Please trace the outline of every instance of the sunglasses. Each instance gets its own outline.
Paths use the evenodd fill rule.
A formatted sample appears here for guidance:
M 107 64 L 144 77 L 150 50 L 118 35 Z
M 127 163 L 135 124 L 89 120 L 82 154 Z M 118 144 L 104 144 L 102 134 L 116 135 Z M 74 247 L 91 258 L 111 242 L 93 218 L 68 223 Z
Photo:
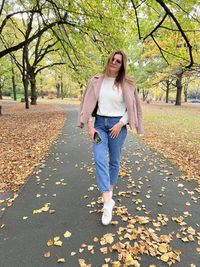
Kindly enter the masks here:
M 112 58 L 112 63 L 115 63 L 119 65 L 122 63 L 119 59 Z

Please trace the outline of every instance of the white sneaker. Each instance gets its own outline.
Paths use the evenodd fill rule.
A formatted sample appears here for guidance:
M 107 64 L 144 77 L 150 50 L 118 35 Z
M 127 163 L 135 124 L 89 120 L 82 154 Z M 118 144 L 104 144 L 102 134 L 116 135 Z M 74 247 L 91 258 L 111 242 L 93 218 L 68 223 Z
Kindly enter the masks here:
M 112 211 L 115 204 L 115 202 L 112 198 L 109 203 L 104 204 L 103 211 L 102 219 L 102 223 L 103 225 L 107 225 L 110 224 L 110 223 L 112 219 Z

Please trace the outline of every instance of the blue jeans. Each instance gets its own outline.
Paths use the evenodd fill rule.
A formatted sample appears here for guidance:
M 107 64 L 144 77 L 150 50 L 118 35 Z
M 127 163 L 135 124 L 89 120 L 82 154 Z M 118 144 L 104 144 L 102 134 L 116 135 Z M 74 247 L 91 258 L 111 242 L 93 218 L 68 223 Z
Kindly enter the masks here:
M 120 164 L 120 157 L 122 146 L 125 140 L 127 133 L 126 126 L 122 127 L 118 137 L 112 138 L 110 136 L 110 129 L 117 123 L 118 123 L 121 117 L 106 117 L 97 115 L 95 121 L 94 127 L 99 133 L 102 139 L 102 143 L 98 144 L 93 144 L 93 150 L 96 169 L 97 182 L 100 192 L 106 192 L 110 190 L 110 185 L 115 185 L 118 179 L 118 176 Z M 109 154 L 109 159 L 108 157 Z

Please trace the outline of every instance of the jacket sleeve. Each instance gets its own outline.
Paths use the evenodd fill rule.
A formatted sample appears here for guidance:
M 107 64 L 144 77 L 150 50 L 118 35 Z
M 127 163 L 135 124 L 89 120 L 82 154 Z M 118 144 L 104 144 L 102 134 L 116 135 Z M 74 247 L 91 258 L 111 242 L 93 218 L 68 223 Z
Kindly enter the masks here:
M 91 78 L 88 83 L 82 97 L 79 109 L 78 116 L 78 127 L 82 128 L 84 127 L 84 123 L 82 121 L 81 123 L 81 118 L 83 114 L 83 109 L 84 103 L 86 96 L 89 92 L 88 92 L 93 79 L 94 78 Z
M 135 88 L 135 94 L 134 92 L 135 96 L 136 104 L 137 112 L 138 124 L 136 128 L 138 134 L 142 134 L 143 132 L 143 117 L 141 104 L 139 96 L 137 90 L 137 88 Z

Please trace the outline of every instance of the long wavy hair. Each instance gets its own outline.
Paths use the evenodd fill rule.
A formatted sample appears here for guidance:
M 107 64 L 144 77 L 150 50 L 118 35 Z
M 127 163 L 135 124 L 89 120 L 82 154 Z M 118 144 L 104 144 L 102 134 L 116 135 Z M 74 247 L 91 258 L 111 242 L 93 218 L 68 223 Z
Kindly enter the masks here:
M 118 74 L 115 79 L 115 84 L 118 88 L 119 85 L 122 85 L 124 80 L 126 76 L 126 69 L 127 61 L 127 57 L 123 51 L 119 50 L 115 51 L 111 52 L 113 53 L 108 57 L 107 63 L 103 72 L 105 74 L 107 74 L 109 64 L 113 59 L 116 54 L 118 54 L 122 56 L 122 63 L 120 68 Z

